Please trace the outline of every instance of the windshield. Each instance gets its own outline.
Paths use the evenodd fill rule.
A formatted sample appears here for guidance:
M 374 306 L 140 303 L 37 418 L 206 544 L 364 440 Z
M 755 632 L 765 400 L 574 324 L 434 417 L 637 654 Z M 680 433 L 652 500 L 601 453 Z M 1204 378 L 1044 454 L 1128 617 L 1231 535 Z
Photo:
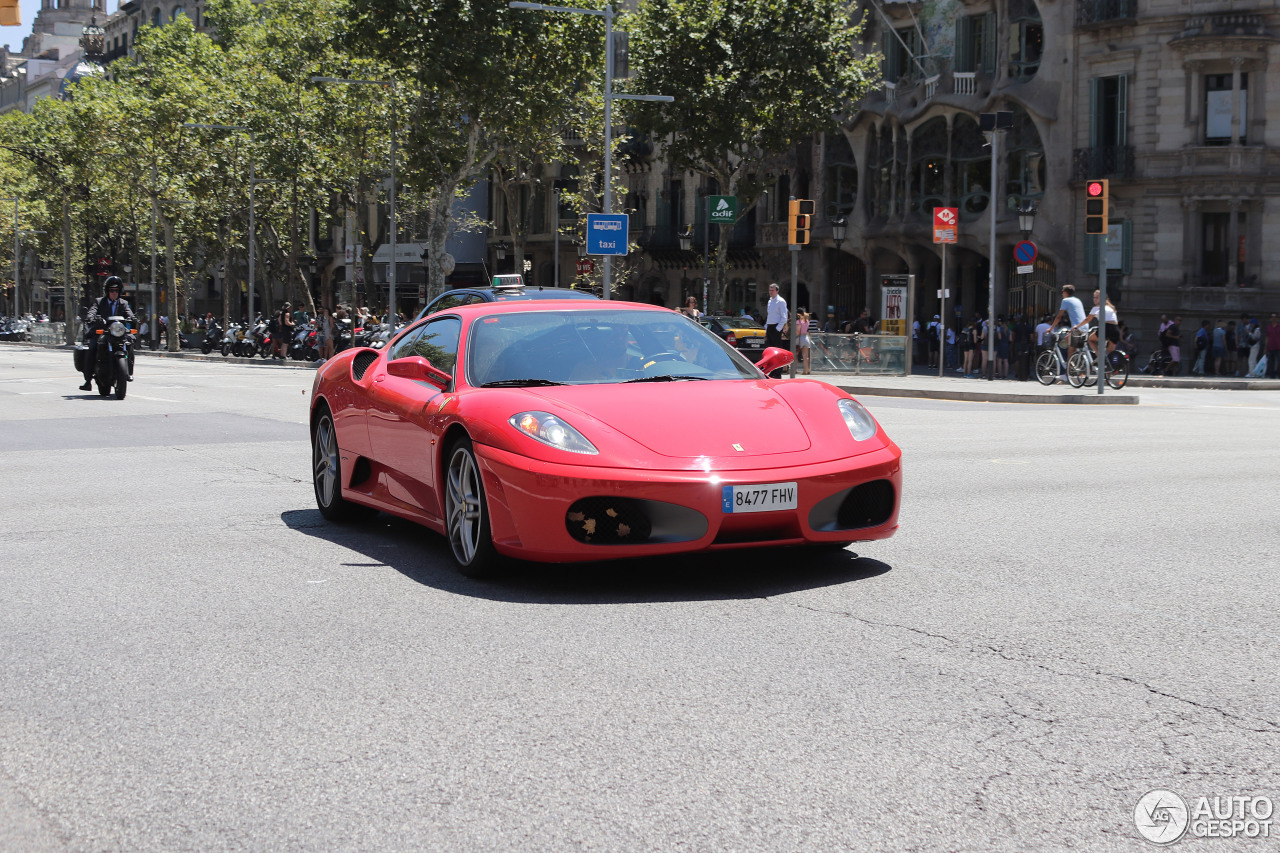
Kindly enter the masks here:
M 760 378 L 754 366 L 719 338 L 681 314 L 665 310 L 602 309 L 596 310 L 573 310 L 501 313 L 477 319 L 470 327 L 466 358 L 468 383 L 478 387 L 561 384 L 613 384 L 642 381 L 668 381 Z

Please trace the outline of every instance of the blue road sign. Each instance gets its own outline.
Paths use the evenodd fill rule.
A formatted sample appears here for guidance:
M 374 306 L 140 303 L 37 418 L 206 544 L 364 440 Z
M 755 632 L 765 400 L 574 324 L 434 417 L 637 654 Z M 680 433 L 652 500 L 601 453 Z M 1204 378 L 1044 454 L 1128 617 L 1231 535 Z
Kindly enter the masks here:
M 587 214 L 586 238 L 587 242 L 587 254 L 592 255 L 626 255 L 628 242 L 628 214 Z
M 1014 255 L 1015 259 L 1019 264 L 1026 265 L 1033 263 L 1038 255 L 1038 251 L 1037 247 L 1033 242 L 1024 240 L 1017 243 L 1014 248 Z

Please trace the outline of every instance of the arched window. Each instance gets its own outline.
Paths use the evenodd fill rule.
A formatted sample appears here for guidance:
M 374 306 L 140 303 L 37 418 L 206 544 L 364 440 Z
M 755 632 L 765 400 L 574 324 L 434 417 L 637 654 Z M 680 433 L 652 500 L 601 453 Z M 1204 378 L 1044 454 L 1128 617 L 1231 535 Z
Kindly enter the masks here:
M 858 187 L 857 167 L 853 153 L 847 138 L 842 131 L 828 136 L 827 151 L 827 200 L 828 212 L 832 215 L 846 215 L 852 212 L 856 204 Z
M 972 220 L 988 208 L 990 197 L 991 156 L 977 121 L 970 115 L 960 115 L 955 118 L 952 134 L 952 185 L 962 218 Z
M 909 176 L 910 210 L 913 215 L 932 216 L 933 208 L 949 206 L 945 188 L 946 165 L 948 136 L 946 118 L 938 117 L 928 121 L 914 131 L 912 138 L 912 159 Z
M 1038 202 L 1044 195 L 1046 168 L 1043 143 L 1033 121 L 1028 112 L 1013 104 L 1014 120 L 1013 127 L 1006 134 L 1007 168 L 1006 201 L 1009 210 L 1015 210 L 1026 201 L 1033 199 Z
M 183 6 L 176 6 L 172 12 L 170 17 L 171 21 L 175 21 L 179 15 L 185 15 L 185 10 Z
M 160 8 L 158 7 L 153 11 L 152 20 L 152 25 L 159 28 L 162 24 L 162 14 Z

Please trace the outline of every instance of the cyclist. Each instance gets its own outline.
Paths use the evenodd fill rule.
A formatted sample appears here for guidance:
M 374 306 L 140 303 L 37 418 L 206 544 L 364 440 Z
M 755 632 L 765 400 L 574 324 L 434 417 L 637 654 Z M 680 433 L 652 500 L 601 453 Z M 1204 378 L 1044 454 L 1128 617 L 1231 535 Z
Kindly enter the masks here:
M 1071 327 L 1073 331 L 1086 324 L 1092 329 L 1087 340 L 1088 345 L 1096 357 L 1098 352 L 1097 348 L 1099 315 L 1103 313 L 1100 305 L 1101 295 L 1099 290 L 1095 290 L 1093 295 L 1094 305 L 1087 319 Z M 1115 306 L 1107 299 L 1104 318 L 1105 322 L 1106 351 L 1109 355 L 1115 348 L 1120 339 L 1118 324 L 1118 318 Z

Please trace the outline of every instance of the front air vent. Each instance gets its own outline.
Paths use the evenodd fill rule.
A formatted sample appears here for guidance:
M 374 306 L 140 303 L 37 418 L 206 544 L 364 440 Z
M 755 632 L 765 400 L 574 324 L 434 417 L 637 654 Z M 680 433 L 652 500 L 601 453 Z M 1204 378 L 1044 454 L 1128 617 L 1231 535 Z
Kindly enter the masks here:
M 876 527 L 885 523 L 893 516 L 896 503 L 895 489 L 891 481 L 882 479 L 868 482 L 830 495 L 817 503 L 811 511 L 809 517 L 810 527 L 817 531 L 855 530 Z
M 379 351 L 366 348 L 356 354 L 352 360 L 352 375 L 354 380 L 358 381 L 362 379 L 365 373 L 374 362 L 378 359 Z

